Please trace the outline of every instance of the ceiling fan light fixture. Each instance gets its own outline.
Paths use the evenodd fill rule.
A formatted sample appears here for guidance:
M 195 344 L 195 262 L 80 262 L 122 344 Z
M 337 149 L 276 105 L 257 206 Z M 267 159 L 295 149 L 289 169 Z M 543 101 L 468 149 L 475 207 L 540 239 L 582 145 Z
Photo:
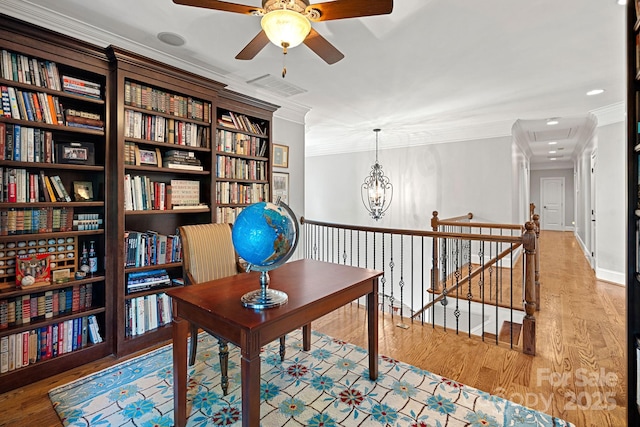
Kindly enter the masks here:
M 291 48 L 297 46 L 303 42 L 311 30 L 311 23 L 305 16 L 295 11 L 284 9 L 273 10 L 264 15 L 261 21 L 261 25 L 269 40 L 278 47 L 282 47 Z

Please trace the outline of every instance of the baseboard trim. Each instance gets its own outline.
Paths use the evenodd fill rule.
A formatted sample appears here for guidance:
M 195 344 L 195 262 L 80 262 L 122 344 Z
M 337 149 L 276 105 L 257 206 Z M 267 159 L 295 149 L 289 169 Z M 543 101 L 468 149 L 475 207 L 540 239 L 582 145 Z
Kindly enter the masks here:
M 605 269 L 600 268 L 596 266 L 595 274 L 597 279 L 605 281 L 614 284 L 618 285 L 625 286 L 626 280 L 624 273 Z

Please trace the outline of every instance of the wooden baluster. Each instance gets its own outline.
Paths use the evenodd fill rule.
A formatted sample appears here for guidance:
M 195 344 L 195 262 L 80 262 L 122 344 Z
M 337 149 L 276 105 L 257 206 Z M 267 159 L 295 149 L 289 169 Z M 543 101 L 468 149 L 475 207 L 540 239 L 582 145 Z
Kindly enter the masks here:
M 440 282 L 439 277 L 439 255 L 438 238 L 434 236 L 433 241 L 433 251 L 432 255 L 433 265 L 432 273 L 433 277 L 432 284 L 434 292 L 440 292 L 441 290 Z M 433 211 L 433 216 L 431 219 L 431 225 L 434 232 L 438 232 L 438 226 L 439 220 L 437 211 Z
M 540 300 L 541 296 L 540 287 L 540 258 L 541 254 L 539 237 L 540 231 L 539 214 L 533 214 L 533 220 L 535 227 L 536 240 L 535 267 L 535 281 L 536 303 L 536 311 L 539 311 L 541 305 Z
M 523 320 L 523 353 L 531 355 L 535 355 L 536 344 L 535 327 L 536 296 L 535 277 L 536 235 L 534 230 L 535 224 L 529 221 L 525 225 L 525 232 L 522 237 L 525 254 L 525 300 L 524 302 L 525 316 Z

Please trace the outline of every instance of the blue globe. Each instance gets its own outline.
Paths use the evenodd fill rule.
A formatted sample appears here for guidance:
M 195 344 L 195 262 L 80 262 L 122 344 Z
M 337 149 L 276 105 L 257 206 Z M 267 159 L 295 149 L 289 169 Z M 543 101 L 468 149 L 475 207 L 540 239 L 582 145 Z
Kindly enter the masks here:
M 258 202 L 243 209 L 234 222 L 232 233 L 232 239 L 235 249 L 239 256 L 248 262 L 252 270 L 265 271 L 273 269 L 284 263 L 293 253 L 298 243 L 298 224 L 294 214 L 288 206 L 280 201 L 276 204 L 266 202 Z

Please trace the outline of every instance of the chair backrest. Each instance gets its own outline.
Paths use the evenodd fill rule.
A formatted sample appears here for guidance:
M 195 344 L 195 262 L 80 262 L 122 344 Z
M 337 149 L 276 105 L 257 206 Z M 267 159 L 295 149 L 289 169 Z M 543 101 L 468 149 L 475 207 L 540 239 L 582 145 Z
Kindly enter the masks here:
M 195 283 L 199 283 L 233 275 L 238 273 L 237 262 L 237 257 L 232 241 L 231 228 L 229 224 L 199 224 L 178 227 L 181 238 L 183 254 L 183 267 L 185 276 L 190 275 Z

